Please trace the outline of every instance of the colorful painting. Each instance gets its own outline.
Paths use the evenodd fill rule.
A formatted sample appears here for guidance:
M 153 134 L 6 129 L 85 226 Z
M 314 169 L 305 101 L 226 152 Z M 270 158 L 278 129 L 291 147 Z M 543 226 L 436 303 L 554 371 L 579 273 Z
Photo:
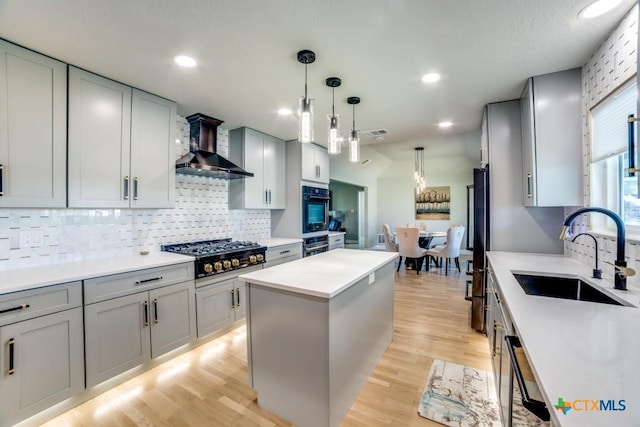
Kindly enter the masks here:
M 427 187 L 420 193 L 415 192 L 415 220 L 450 220 L 450 186 L 446 187 Z

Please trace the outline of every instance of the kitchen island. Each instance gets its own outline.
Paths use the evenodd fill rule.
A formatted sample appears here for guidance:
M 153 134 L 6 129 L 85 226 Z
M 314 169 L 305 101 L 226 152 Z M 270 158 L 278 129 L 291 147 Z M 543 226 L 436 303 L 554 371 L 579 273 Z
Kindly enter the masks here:
M 490 267 L 497 283 L 500 298 L 512 320 L 515 332 L 519 338 L 549 412 L 553 426 L 640 426 L 640 374 L 637 368 L 640 351 L 640 336 L 637 331 L 640 320 L 640 290 L 632 286 L 626 292 L 613 289 L 614 277 L 606 276 L 599 280 L 591 278 L 591 267 L 560 255 L 549 255 L 501 252 L 488 252 Z M 514 273 L 580 278 L 625 305 L 621 306 L 532 295 L 526 294 L 514 277 Z M 572 405 L 565 411 L 556 409 L 558 405 Z
M 332 251 L 239 276 L 247 285 L 247 332 L 249 383 L 257 392 L 260 406 L 300 426 L 335 426 L 339 425 L 392 339 L 393 333 L 393 297 L 395 278 L 394 261 L 399 254 L 390 252 L 337 249 Z

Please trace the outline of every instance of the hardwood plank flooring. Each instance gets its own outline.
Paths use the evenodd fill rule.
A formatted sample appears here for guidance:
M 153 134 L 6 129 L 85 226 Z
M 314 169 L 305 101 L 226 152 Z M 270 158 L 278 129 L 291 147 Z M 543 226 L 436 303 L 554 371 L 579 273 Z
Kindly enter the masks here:
M 394 339 L 341 424 L 346 427 L 397 426 L 432 426 L 441 425 L 417 416 L 418 403 L 432 361 L 437 358 L 491 371 L 488 343 L 485 336 L 472 330 L 469 325 L 470 303 L 464 300 L 464 282 L 467 276 L 452 269 L 447 277 L 437 269 L 417 275 L 413 271 L 401 269 L 396 275 L 394 325 Z M 256 403 L 256 393 L 247 385 L 246 326 L 240 326 L 229 333 L 165 363 L 124 383 L 44 424 L 48 427 L 121 426 L 291 426 L 287 421 L 260 408 Z

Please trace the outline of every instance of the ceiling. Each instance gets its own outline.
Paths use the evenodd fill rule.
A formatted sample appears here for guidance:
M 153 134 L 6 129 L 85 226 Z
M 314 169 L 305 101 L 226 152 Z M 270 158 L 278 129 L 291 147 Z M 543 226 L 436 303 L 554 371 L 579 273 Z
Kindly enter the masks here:
M 283 117 L 276 114 L 279 107 L 297 108 L 297 100 L 304 92 L 304 66 L 296 60 L 297 51 L 308 48 L 316 53 L 316 61 L 308 66 L 309 93 L 315 100 L 316 143 L 326 145 L 326 116 L 331 112 L 331 89 L 324 84 L 327 77 L 340 76 L 343 84 L 335 90 L 336 112 L 341 116 L 343 134 L 350 129 L 353 109 L 345 102 L 348 96 L 359 96 L 362 101 L 356 108 L 356 127 L 363 131 L 385 129 L 388 133 L 384 140 L 362 139 L 383 152 L 429 140 L 442 142 L 444 134 L 468 132 L 479 129 L 483 104 L 519 97 L 527 77 L 581 66 L 636 2 L 627 0 L 610 13 L 590 21 L 577 20 L 577 14 L 590 0 L 145 0 L 63 0 L 0 0 L 0 37 L 102 75 L 176 101 L 181 116 L 200 112 L 224 120 L 228 129 L 246 125 L 286 140 L 298 138 L 296 116 Z M 182 53 L 193 56 L 199 65 L 187 70 L 174 64 L 173 57 Z M 421 75 L 432 71 L 441 72 L 442 80 L 430 85 L 421 82 Z M 444 131 L 436 126 L 440 120 L 452 120 L 453 127 Z

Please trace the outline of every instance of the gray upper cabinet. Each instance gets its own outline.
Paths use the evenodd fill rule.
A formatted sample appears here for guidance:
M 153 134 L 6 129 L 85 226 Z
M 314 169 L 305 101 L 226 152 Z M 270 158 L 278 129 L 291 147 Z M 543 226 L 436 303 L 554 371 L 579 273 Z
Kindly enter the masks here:
M 230 131 L 229 146 L 230 160 L 255 175 L 242 179 L 235 179 L 230 181 L 229 202 L 231 209 L 285 209 L 285 176 L 286 172 L 285 157 L 285 148 L 284 141 L 258 131 L 244 127 Z
M 69 168 L 68 173 L 69 207 L 84 208 L 167 208 L 173 206 L 175 194 L 174 149 L 176 106 L 174 102 L 137 90 L 122 84 L 73 67 L 69 67 L 69 139 L 68 148 Z
M 581 206 L 583 202 L 582 163 L 583 159 L 582 148 L 581 69 L 570 70 L 532 77 L 527 82 L 521 98 L 524 206 Z
M 66 64 L 0 40 L 0 207 L 34 207 L 49 208 L 64 207 L 66 203 L 66 165 L 67 77 Z
M 301 163 L 302 167 L 301 172 L 301 179 L 311 181 L 326 183 L 328 184 L 330 179 L 329 156 L 326 148 L 313 144 L 301 144 Z

